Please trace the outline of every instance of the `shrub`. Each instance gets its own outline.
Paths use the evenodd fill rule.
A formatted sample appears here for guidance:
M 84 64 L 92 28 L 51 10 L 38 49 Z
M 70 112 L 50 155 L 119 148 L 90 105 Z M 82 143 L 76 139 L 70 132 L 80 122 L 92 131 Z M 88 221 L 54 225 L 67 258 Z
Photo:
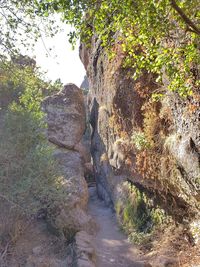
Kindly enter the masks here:
M 149 243 L 149 242 L 151 239 L 151 233 L 137 232 L 132 231 L 128 238 L 128 239 L 135 244 L 136 244 L 140 245 Z
M 0 196 L 0 212 L 1 210 L 0 217 L 0 266 L 2 267 L 6 267 L 10 265 L 7 262 L 7 257 L 8 253 L 12 253 L 12 249 L 15 244 L 20 236 L 21 236 L 28 227 L 29 225 L 29 221 L 25 218 L 24 214 L 19 207 L 10 201 Z
M 30 66 L 24 67 L 14 65 L 10 63 L 10 70 L 3 70 L 4 77 L 0 79 L 0 96 L 4 99 L 0 103 L 2 110 L 0 114 L 0 266 L 10 266 L 7 262 L 7 254 L 10 254 L 20 235 L 23 234 L 32 218 L 45 218 L 52 222 L 61 205 L 67 197 L 62 186 L 63 178 L 57 166 L 58 165 L 53 156 L 53 147 L 50 146 L 45 135 L 45 125 L 40 107 L 42 101 L 45 96 L 54 91 L 53 86 L 43 81 L 36 69 Z M 13 77 L 8 74 L 13 69 Z M 58 84 L 55 89 L 56 92 L 61 84 Z M 44 90 L 43 87 L 48 88 Z
M 149 234 L 158 226 L 164 223 L 167 218 L 165 212 L 161 209 L 159 207 L 155 206 L 152 200 L 148 198 L 146 194 L 135 187 L 135 186 L 128 182 L 123 184 L 122 189 L 123 193 L 118 201 L 116 205 L 116 211 L 118 219 L 121 225 L 123 230 L 127 233 L 132 241 L 137 240 L 136 243 L 145 238 L 149 237 Z
M 12 109 L 6 113 L 3 126 L 0 131 L 0 166 L 1 170 L 0 177 L 0 193 L 4 195 L 6 198 L 11 200 L 19 205 L 28 213 L 35 214 L 40 208 L 48 208 L 53 200 L 53 199 L 57 199 L 61 192 L 61 187 L 59 183 L 59 173 L 56 167 L 56 163 L 52 156 L 52 150 L 46 140 L 41 128 L 38 127 L 41 125 L 40 119 L 36 118 L 33 114 L 22 109 L 18 108 L 19 109 Z
M 0 80 L 0 95 L 3 97 L 9 95 L 8 101 L 3 106 L 4 110 L 1 114 L 0 137 L 0 191 L 6 198 L 19 206 L 28 213 L 34 214 L 38 209 L 47 207 L 52 200 L 58 198 L 59 193 L 59 174 L 52 156 L 52 151 L 45 136 L 45 125 L 43 119 L 43 114 L 40 108 L 41 102 L 46 95 L 58 90 L 61 85 L 57 84 L 53 89 L 53 85 L 44 81 L 41 74 L 36 66 L 34 61 L 19 55 L 14 61 L 7 62 L 6 67 L 0 66 L 3 74 Z M 24 64 L 24 58 L 26 59 Z
M 140 131 L 136 132 L 131 136 L 131 138 L 132 142 L 138 150 L 142 150 L 150 148 L 151 146 L 147 139 L 146 138 L 144 133 Z

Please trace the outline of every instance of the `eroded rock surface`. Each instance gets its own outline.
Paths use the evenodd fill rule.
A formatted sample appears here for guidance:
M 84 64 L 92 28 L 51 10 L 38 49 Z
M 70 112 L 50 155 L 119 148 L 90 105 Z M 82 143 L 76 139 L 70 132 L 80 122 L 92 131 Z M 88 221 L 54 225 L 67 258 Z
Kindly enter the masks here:
M 65 147 L 71 149 L 73 149 L 76 144 L 78 144 L 82 137 L 85 130 L 85 118 L 86 118 L 84 101 L 83 100 L 83 94 L 81 90 L 76 86 L 72 84 L 69 84 L 64 87 L 64 89 L 57 94 L 49 97 L 44 100 L 43 105 L 43 109 L 47 114 L 48 136 L 49 141 L 61 147 Z
M 64 191 L 66 195 L 66 200 L 56 213 L 54 222 L 55 226 L 66 235 L 76 235 L 76 241 L 79 246 L 80 247 L 83 242 L 87 243 L 87 239 L 91 233 L 96 232 L 96 225 L 91 216 L 87 214 L 88 192 L 87 184 L 84 176 L 85 174 L 85 164 L 90 161 L 90 155 L 83 143 L 83 136 L 86 125 L 86 114 L 83 94 L 82 90 L 72 84 L 68 84 L 57 94 L 45 99 L 43 104 L 43 108 L 47 115 L 47 123 L 48 129 L 47 134 L 49 141 L 55 145 L 55 149 L 54 156 L 60 168 L 60 172 L 63 180 L 62 185 Z M 94 250 L 91 245 L 90 249 L 85 247 L 85 252 L 84 264 L 80 262 L 77 266 L 93 266 L 93 258 Z M 82 253 L 83 248 L 79 248 L 78 251 Z
M 195 98 L 190 97 L 183 99 L 175 93 L 168 93 L 162 100 L 153 103 L 150 96 L 153 91 L 159 89 L 152 74 L 144 73 L 136 82 L 131 78 L 134 70 L 122 68 L 124 55 L 117 41 L 113 48 L 117 54 L 111 61 L 101 46 L 101 42 L 96 38 L 92 38 L 91 48 L 87 48 L 83 43 L 80 48 L 80 56 L 87 72 L 90 89 L 88 99 L 90 107 L 90 121 L 92 128 L 92 137 L 91 148 L 98 194 L 108 205 L 116 204 L 116 200 L 119 198 L 120 184 L 127 180 L 134 184 L 140 189 L 154 196 L 163 208 L 181 222 L 185 218 L 193 218 L 199 214 L 200 160 L 200 126 L 199 115 L 200 99 L 198 93 Z M 133 135 L 142 132 L 148 137 L 153 148 L 148 151 L 139 151 L 133 141 Z

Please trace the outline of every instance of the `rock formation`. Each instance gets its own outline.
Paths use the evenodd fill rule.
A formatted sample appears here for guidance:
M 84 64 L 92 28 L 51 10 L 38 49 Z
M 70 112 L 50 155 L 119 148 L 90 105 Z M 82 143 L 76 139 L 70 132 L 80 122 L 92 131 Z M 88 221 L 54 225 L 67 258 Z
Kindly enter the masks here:
M 63 186 L 66 196 L 66 201 L 57 213 L 55 219 L 55 226 L 65 234 L 63 235 L 75 235 L 77 232 L 76 239 L 79 253 L 82 249 L 80 243 L 87 242 L 88 236 L 95 231 L 95 224 L 92 219 L 87 213 L 88 191 L 87 184 L 84 175 L 85 169 L 84 165 L 87 164 L 90 159 L 83 144 L 81 146 L 81 140 L 85 131 L 86 119 L 84 99 L 82 90 L 72 84 L 68 84 L 57 94 L 46 98 L 43 103 L 43 109 L 46 114 L 47 128 L 47 134 L 49 141 L 55 145 L 55 150 L 54 155 L 60 167 L 64 179 Z M 91 243 L 90 241 L 87 248 L 91 250 L 90 254 L 91 258 L 84 259 L 89 266 L 93 266 L 94 254 Z M 81 263 L 77 266 L 86 266 Z
M 48 133 L 48 137 L 49 141 L 59 146 L 60 147 L 64 147 L 69 149 L 73 149 L 76 144 L 78 144 L 82 137 L 85 130 L 85 107 L 83 99 L 83 95 L 78 87 L 71 84 L 67 85 L 62 91 L 57 94 L 50 97 L 46 98 L 43 103 L 44 110 L 47 114 Z
M 200 165 L 200 98 L 198 93 L 193 97 L 182 98 L 176 93 L 166 93 L 162 99 L 152 102 L 151 97 L 152 93 L 159 88 L 153 75 L 145 72 L 135 82 L 131 77 L 134 71 L 123 67 L 123 60 L 125 56 L 117 42 L 114 48 L 116 55 L 113 59 L 109 59 L 105 50 L 101 46 L 101 41 L 93 37 L 91 41 L 91 48 L 87 48 L 83 43 L 80 47 L 80 56 L 87 72 L 90 89 L 88 99 L 90 107 L 90 121 L 92 128 L 91 148 L 98 194 L 109 205 L 116 204 L 120 190 L 120 185 L 124 181 L 129 181 L 141 190 L 151 196 L 171 215 L 177 220 L 181 222 L 185 219 L 197 217 L 199 213 Z M 152 149 L 146 149 L 148 145 Z

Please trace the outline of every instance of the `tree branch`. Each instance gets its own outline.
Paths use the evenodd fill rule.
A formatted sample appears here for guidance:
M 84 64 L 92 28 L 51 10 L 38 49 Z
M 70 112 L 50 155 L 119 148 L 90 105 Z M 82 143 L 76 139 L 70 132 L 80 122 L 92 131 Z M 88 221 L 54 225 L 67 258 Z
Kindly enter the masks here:
M 194 32 L 199 35 L 200 35 L 200 30 L 188 17 L 184 12 L 177 4 L 175 0 L 171 0 L 171 5 L 177 12 L 188 26 L 191 27 L 191 28 L 193 31 Z

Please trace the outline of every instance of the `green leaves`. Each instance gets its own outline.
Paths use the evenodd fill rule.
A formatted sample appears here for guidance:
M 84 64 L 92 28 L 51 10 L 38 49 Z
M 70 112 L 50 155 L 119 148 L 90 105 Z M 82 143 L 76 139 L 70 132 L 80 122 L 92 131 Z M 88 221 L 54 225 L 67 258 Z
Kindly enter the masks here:
M 1 114 L 0 141 L 0 192 L 9 200 L 15 203 L 23 209 L 27 214 L 31 215 L 37 212 L 41 208 L 52 208 L 53 203 L 62 198 L 62 190 L 57 165 L 52 156 L 52 151 L 44 134 L 46 126 L 43 119 L 43 114 L 40 108 L 41 102 L 45 96 L 60 89 L 62 85 L 59 80 L 53 85 L 42 80 L 42 75 L 37 68 L 34 60 L 20 55 L 5 65 L 0 65 L 0 106 L 2 110 Z
M 134 145 L 135 145 L 136 149 L 141 150 L 149 149 L 151 146 L 151 145 L 148 141 L 144 133 L 140 131 L 136 132 L 135 131 L 131 137 L 131 140 Z
M 32 112 L 37 117 L 43 116 L 40 110 L 40 106 L 41 102 L 46 95 L 57 91 L 61 89 L 62 85 L 60 81 L 55 82 L 55 85 L 45 81 L 43 75 L 36 66 L 36 62 L 32 59 L 25 56 L 19 55 L 11 60 L 13 61 L 6 61 L 0 65 L 0 108 L 6 110 L 9 106 L 13 109 L 21 108 L 29 112 Z
M 200 5 L 198 0 L 186 0 L 182 1 L 168 0 L 150 0 L 146 1 L 138 0 L 105 0 L 101 1 L 91 0 L 48 0 L 42 1 L 36 0 L 33 2 L 29 0 L 25 0 L 19 3 L 13 0 L 9 0 L 8 5 L 4 6 L 4 10 L 9 11 L 5 18 L 9 18 L 9 27 L 3 35 L 5 37 L 4 42 L 6 47 L 11 49 L 15 39 L 10 33 L 15 31 L 18 26 L 24 24 L 24 19 L 15 17 L 9 10 L 11 4 L 17 7 L 22 13 L 31 18 L 37 14 L 38 19 L 47 20 L 51 14 L 58 13 L 62 15 L 62 20 L 76 28 L 69 35 L 69 40 L 73 46 L 80 36 L 83 42 L 90 43 L 92 35 L 99 37 L 102 42 L 102 46 L 112 50 L 112 46 L 116 39 L 115 33 L 120 33 L 120 40 L 123 50 L 126 54 L 124 65 L 135 70 L 134 80 L 138 78 L 144 70 L 150 72 L 154 73 L 159 77 L 158 82 L 162 84 L 161 75 L 164 71 L 169 79 L 169 89 L 175 91 L 181 92 L 182 95 L 191 91 L 192 86 L 189 80 L 193 79 L 191 70 L 194 65 L 198 66 L 200 61 L 199 49 L 199 44 L 200 38 L 194 28 L 199 28 L 200 10 Z M 37 23 L 30 26 L 37 32 Z M 31 27 L 25 30 L 29 34 Z M 50 27 L 50 32 L 54 29 Z M 194 84 L 199 84 L 195 80 Z

